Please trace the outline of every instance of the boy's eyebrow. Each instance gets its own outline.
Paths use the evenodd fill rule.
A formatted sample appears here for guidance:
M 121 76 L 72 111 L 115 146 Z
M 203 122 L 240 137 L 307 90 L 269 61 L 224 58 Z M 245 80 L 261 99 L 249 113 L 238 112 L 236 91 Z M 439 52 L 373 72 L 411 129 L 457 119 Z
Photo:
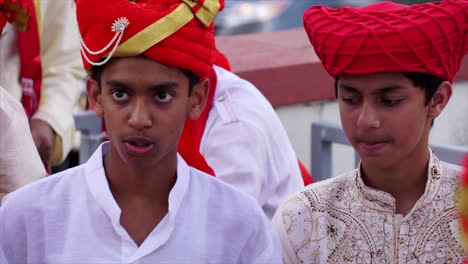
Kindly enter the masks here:
M 108 80 L 107 82 L 106 80 L 106 85 L 115 87 L 124 89 L 128 89 L 129 87 L 126 83 L 118 81 L 119 80 Z
M 394 92 L 400 90 L 406 89 L 408 88 L 407 86 L 399 85 L 390 85 L 392 86 L 387 86 L 379 89 L 373 92 L 373 94 L 381 94 L 385 93 Z
M 149 86 L 149 89 L 154 90 L 166 90 L 176 88 L 180 87 L 179 86 L 179 84 L 175 82 L 165 82 Z M 127 83 L 116 80 L 108 80 L 106 83 L 106 85 L 124 89 L 129 89 L 130 86 Z
M 179 84 L 175 82 L 164 82 L 155 85 L 151 85 L 150 88 L 152 90 L 165 90 L 177 88 L 179 87 Z
M 338 87 L 340 89 L 342 89 L 352 93 L 358 93 L 360 92 L 356 89 L 350 86 L 343 84 L 339 84 Z
M 407 86 L 399 85 L 389 85 L 391 86 L 386 86 L 378 89 L 372 92 L 371 94 L 382 94 L 396 91 L 405 89 L 409 88 Z M 359 93 L 359 90 L 351 86 L 343 84 L 341 84 L 337 87 L 352 93 Z

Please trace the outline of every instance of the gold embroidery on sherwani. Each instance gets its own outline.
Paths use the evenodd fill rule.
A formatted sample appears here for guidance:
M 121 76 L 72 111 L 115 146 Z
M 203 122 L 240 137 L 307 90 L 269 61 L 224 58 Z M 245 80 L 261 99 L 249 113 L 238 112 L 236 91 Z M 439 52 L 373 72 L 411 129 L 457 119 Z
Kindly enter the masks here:
M 317 183 L 291 198 L 280 207 L 279 212 L 282 228 L 293 251 L 285 253 L 293 256 L 301 263 L 461 263 L 463 254 L 458 227 L 454 195 L 458 185 L 459 167 L 441 162 L 432 153 L 428 171 L 428 179 L 425 192 L 407 215 L 395 215 L 395 203 L 392 195 L 364 186 L 358 169 L 323 182 Z M 276 226 L 279 221 L 274 221 Z

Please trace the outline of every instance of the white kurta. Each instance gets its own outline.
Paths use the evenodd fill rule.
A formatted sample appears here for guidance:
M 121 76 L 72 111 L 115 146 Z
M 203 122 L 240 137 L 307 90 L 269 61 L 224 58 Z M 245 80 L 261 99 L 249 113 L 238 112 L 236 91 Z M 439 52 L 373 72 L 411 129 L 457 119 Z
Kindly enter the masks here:
M 44 177 L 46 174 L 45 170 L 33 141 L 29 128 L 28 121 L 23 108 L 21 104 L 0 86 L 0 202 L 4 195 L 17 189 L 22 186 Z
M 138 248 L 126 231 L 120 224 L 121 211 L 111 194 L 103 166 L 103 154 L 108 151 L 109 143 L 104 143 L 85 164 L 49 177 L 27 186 L 5 197 L 4 204 L 0 209 L 0 247 L 10 263 L 52 263 L 63 264 L 86 263 L 226 263 L 281 263 L 281 250 L 279 241 L 270 223 L 254 200 L 230 186 L 206 174 L 188 166 L 182 158 L 178 156 L 177 180 L 169 195 L 169 212 Z
M 271 219 L 280 202 L 303 187 L 303 181 L 298 165 L 297 158 L 283 126 L 271 105 L 261 93 L 250 83 L 219 67 L 214 66 L 218 77 L 216 91 L 212 108 L 209 113 L 201 143 L 200 150 L 208 163 L 214 170 L 218 178 L 234 186 L 255 198 L 267 216 Z
M 463 251 L 460 238 L 457 211 L 455 207 L 455 194 L 461 169 L 457 166 L 439 161 L 435 155 L 431 155 L 425 192 L 407 215 L 395 214 L 395 200 L 391 195 L 365 186 L 361 178 L 359 169 L 344 174 L 319 183 L 313 184 L 282 203 L 274 217 L 273 223 L 279 233 L 283 247 L 285 263 L 458 263 L 462 261 Z
M 80 46 L 75 11 L 74 0 L 38 0 L 40 8 L 40 43 L 41 47 L 40 52 L 42 63 L 43 76 L 39 109 L 32 118 L 43 120 L 48 123 L 61 138 L 62 148 L 54 154 L 61 154 L 52 162 L 55 164 L 64 159 L 73 146 L 75 129 L 74 131 L 73 109 L 77 104 L 77 100 L 84 86 L 84 79 L 86 74 L 83 68 L 80 53 Z M 17 32 L 12 25 L 7 24 L 3 30 L 0 42 L 0 64 L 2 68 L 0 72 L 0 84 L 20 102 L 22 94 L 22 89 L 20 77 L 20 63 Z
M 4 255 L 3 251 L 2 251 L 0 247 L 0 263 L 4 264 L 8 264 L 8 263 L 5 256 Z

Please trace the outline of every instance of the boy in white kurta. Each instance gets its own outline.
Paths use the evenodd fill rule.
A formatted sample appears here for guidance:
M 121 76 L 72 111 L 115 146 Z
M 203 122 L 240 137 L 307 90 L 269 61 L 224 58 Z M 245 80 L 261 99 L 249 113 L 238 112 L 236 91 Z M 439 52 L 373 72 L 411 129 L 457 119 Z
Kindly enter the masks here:
M 110 143 L 104 143 L 86 163 L 27 186 L 13 193 L 4 200 L 4 205 L 0 210 L 0 249 L 4 250 L 9 263 L 256 263 L 280 263 L 281 259 L 279 243 L 268 220 L 253 199 L 221 181 L 188 166 L 180 156 L 177 157 L 177 179 L 169 194 L 167 213 L 140 245 L 136 243 L 122 224 L 122 210 L 112 191 L 112 184 L 106 177 L 105 156 L 109 155 Z M 134 218 L 140 217 L 135 213 Z
M 463 57 L 468 50 L 466 39 L 468 32 L 468 1 L 445 0 L 440 2 L 409 6 L 386 2 L 379 3 L 362 8 L 348 8 L 332 9 L 320 6 L 310 8 L 304 15 L 304 25 L 312 44 L 328 73 L 334 77 L 343 129 L 350 142 L 362 159 L 357 169 L 311 186 L 287 199 L 277 210 L 273 223 L 280 234 L 286 263 L 460 263 L 463 259 L 455 197 L 461 167 L 439 161 L 428 145 L 429 133 L 434 120 L 443 110 L 452 94 L 451 84 Z
M 92 75 L 88 91 L 89 98 L 97 114 L 105 120 L 110 141 L 102 145 L 86 163 L 25 187 L 7 196 L 0 211 L 0 245 L 8 262 L 15 263 L 277 263 L 281 261 L 280 245 L 267 218 L 253 199 L 211 176 L 189 166 L 177 152 L 179 141 L 186 119 L 197 120 L 204 107 L 210 84 L 204 77 L 211 71 L 214 40 L 212 21 L 221 5 L 217 0 L 189 4 L 184 1 L 174 0 L 133 2 L 126 0 L 77 0 L 77 16 L 82 38 L 84 66 Z

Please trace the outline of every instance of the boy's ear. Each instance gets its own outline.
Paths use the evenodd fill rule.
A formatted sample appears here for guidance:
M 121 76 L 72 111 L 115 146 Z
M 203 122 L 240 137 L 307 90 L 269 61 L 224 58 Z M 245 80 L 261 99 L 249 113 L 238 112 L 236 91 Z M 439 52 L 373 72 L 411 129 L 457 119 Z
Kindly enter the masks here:
M 452 95 L 452 87 L 451 83 L 447 81 L 443 81 L 439 86 L 428 105 L 428 118 L 429 116 L 432 120 L 433 119 L 439 116 L 448 103 Z
M 89 101 L 93 108 L 97 116 L 102 117 L 104 113 L 101 100 L 101 91 L 97 81 L 89 77 L 87 80 L 87 92 Z
M 205 79 L 195 84 L 193 88 L 192 93 L 190 96 L 189 108 L 189 112 L 188 117 L 192 120 L 196 120 L 200 115 L 205 107 L 210 87 L 210 83 L 209 83 L 208 79 Z

